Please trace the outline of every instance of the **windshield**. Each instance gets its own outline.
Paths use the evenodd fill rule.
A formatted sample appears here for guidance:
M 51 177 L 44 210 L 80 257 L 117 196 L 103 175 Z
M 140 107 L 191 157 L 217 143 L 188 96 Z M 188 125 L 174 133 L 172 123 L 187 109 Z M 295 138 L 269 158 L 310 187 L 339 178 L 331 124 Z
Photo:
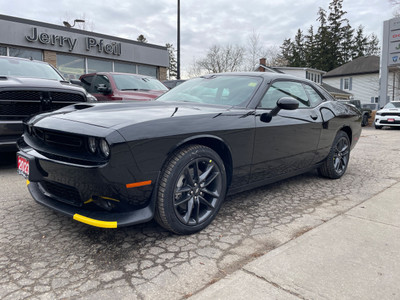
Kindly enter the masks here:
M 149 77 L 141 77 L 133 75 L 127 74 L 113 74 L 112 76 L 118 89 L 122 91 L 125 90 L 169 90 L 161 82 L 156 79 Z
M 157 101 L 191 102 L 231 106 L 243 105 L 247 102 L 258 88 L 261 83 L 262 79 L 258 77 L 246 76 L 226 76 L 215 76 L 198 78 L 187 81 L 176 87 L 158 98 Z
M 10 58 L 0 58 L 0 76 L 10 76 L 25 77 L 47 79 L 56 80 L 60 81 L 65 79 L 52 67 L 45 63 L 35 61 L 14 59 Z
M 387 103 L 384 107 L 385 109 L 392 108 L 400 108 L 400 101 L 398 102 L 391 102 Z

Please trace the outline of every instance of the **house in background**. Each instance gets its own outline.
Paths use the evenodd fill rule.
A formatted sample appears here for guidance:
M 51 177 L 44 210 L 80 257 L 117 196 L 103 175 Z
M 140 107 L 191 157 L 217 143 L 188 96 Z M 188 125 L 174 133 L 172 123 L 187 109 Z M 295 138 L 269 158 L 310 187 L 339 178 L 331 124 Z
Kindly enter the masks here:
M 256 66 L 256 70 L 260 72 L 271 72 L 287 74 L 302 78 L 308 79 L 317 83 L 327 90 L 331 95 L 337 99 L 350 99 L 353 95 L 350 93 L 339 89 L 329 85 L 325 83 L 324 78 L 325 71 L 310 68 L 292 67 L 270 67 L 266 66 L 266 58 L 261 58 L 258 66 Z
M 353 94 L 350 93 L 334 87 L 330 85 L 325 82 L 323 82 L 322 85 L 322 87 L 328 91 L 335 99 L 343 99 L 347 100 L 352 99 L 354 98 Z
M 271 72 L 282 73 L 295 76 L 298 77 L 308 79 L 317 83 L 321 85 L 322 83 L 323 76 L 326 72 L 319 70 L 310 68 L 292 67 L 270 67 L 266 66 L 266 58 L 261 58 L 260 61 L 259 65 L 257 66 L 256 70 L 260 72 Z
M 373 104 L 377 106 L 379 94 L 379 76 L 380 60 L 379 56 L 367 56 L 357 58 L 339 67 L 328 72 L 324 76 L 324 83 L 328 84 L 345 92 L 353 94 L 353 99 L 360 100 L 362 104 Z M 390 100 L 400 99 L 400 78 L 397 67 L 389 71 L 389 79 L 388 96 Z

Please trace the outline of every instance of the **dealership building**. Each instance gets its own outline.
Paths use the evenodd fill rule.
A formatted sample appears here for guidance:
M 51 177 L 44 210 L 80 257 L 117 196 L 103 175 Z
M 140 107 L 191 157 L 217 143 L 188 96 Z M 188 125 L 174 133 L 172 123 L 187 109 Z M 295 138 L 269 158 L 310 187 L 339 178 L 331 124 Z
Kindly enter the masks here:
M 121 72 L 148 75 L 155 77 L 161 80 L 167 79 L 167 68 L 169 64 L 168 51 L 166 47 L 111 36 L 93 32 L 30 20 L 3 15 L 0 15 L 0 55 L 7 56 L 21 57 L 48 62 L 54 66 L 68 79 L 76 79 L 83 74 L 95 72 Z

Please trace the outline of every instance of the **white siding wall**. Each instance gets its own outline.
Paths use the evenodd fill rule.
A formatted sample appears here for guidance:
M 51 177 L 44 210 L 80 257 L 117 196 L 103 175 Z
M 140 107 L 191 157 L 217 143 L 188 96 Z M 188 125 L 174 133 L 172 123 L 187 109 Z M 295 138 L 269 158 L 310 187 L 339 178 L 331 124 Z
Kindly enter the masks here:
M 280 71 L 284 72 L 286 74 L 298 77 L 305 79 L 306 77 L 306 71 L 302 69 L 298 70 L 292 69 L 280 69 Z
M 351 83 L 351 90 L 344 90 L 344 85 L 341 89 L 354 95 L 354 99 L 359 100 L 364 104 L 371 103 L 371 97 L 378 97 L 379 93 L 379 77 L 378 73 L 374 73 L 376 74 L 355 75 L 350 76 L 352 78 Z M 341 79 L 349 78 L 349 76 L 343 76 L 344 77 L 324 78 L 323 81 L 325 83 L 339 89 L 341 88 L 341 82 L 340 84 Z
M 344 85 L 342 88 L 343 90 L 353 94 L 355 100 L 361 100 L 362 104 L 366 104 L 371 103 L 371 97 L 379 97 L 379 77 L 378 73 L 373 73 L 375 74 L 355 75 L 350 76 L 352 79 L 352 90 L 344 90 Z M 388 80 L 388 94 L 389 100 L 400 100 L 400 73 L 396 73 L 390 72 Z M 341 88 L 340 80 L 342 79 L 349 78 L 349 76 L 341 76 L 343 77 L 325 78 L 322 81 L 328 84 L 339 89 Z

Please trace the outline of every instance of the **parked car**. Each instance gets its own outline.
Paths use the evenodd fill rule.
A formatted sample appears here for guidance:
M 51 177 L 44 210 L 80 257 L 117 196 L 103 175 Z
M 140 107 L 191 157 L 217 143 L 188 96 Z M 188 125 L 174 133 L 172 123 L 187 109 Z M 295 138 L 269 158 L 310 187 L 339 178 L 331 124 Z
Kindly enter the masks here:
M 371 115 L 372 111 L 370 108 L 362 106 L 360 100 L 337 100 L 339 101 L 350 104 L 354 105 L 355 107 L 359 109 L 362 114 L 361 125 L 363 127 L 368 125 L 369 118 L 371 118 Z
M 394 101 L 387 103 L 382 109 L 377 111 L 375 117 L 374 124 L 376 129 L 382 129 L 383 126 L 396 127 L 400 126 L 400 101 Z
M 125 100 L 148 101 L 156 98 L 169 90 L 160 81 L 152 77 L 143 75 L 126 73 L 106 72 L 97 72 L 99 73 L 94 73 L 82 75 L 80 78 L 83 87 L 100 101 Z
M 16 151 L 16 141 L 21 135 L 23 131 L 22 121 L 31 116 L 38 113 L 55 110 L 71 104 L 90 101 L 97 101 L 94 97 L 90 95 L 81 87 L 76 86 L 66 81 L 57 70 L 45 62 L 13 57 L 0 56 L 0 151 Z
M 181 84 L 187 80 L 166 80 L 161 82 L 169 89 L 171 89 Z
M 226 195 L 267 184 L 317 168 L 322 176 L 334 179 L 341 178 L 347 169 L 351 150 L 356 144 L 361 133 L 360 112 L 353 106 L 336 101 L 317 84 L 284 74 L 256 73 L 214 74 L 191 80 L 160 96 L 156 101 L 100 103 L 70 106 L 52 113 L 36 116 L 26 122 L 23 138 L 19 140 L 18 171 L 28 179 L 28 189 L 37 202 L 86 224 L 102 227 L 120 227 L 149 221 L 154 217 L 160 225 L 177 234 L 190 234 L 203 229 L 214 219 Z

